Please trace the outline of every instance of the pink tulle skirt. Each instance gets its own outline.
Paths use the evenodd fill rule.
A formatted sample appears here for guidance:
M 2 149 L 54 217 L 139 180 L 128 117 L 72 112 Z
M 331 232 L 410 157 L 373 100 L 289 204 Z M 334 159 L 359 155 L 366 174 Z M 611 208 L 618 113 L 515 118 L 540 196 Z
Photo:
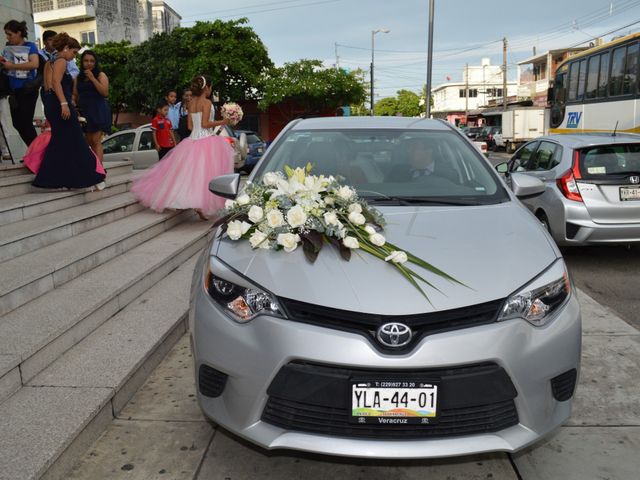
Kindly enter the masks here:
M 23 159 L 24 165 L 34 173 L 38 173 L 45 152 L 51 138 L 51 131 L 46 130 L 36 137 L 28 147 Z
M 233 173 L 234 167 L 233 157 L 234 153 L 233 148 L 222 138 L 215 135 L 197 139 L 186 138 L 170 151 L 155 165 L 134 181 L 131 190 L 140 203 L 159 212 L 165 209 L 201 209 L 206 216 L 210 216 L 224 206 L 224 199 L 214 195 L 208 190 L 209 181 L 217 176 Z

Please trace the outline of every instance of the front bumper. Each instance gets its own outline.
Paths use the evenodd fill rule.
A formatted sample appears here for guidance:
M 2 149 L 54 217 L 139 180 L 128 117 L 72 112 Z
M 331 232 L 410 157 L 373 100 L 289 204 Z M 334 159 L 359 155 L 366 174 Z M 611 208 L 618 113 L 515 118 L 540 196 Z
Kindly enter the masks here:
M 408 355 L 390 356 L 379 352 L 361 335 L 264 316 L 244 325 L 237 324 L 222 313 L 201 287 L 193 295 L 190 311 L 190 326 L 196 373 L 202 364 L 212 367 L 228 376 L 222 395 L 215 398 L 204 396 L 198 389 L 198 399 L 205 415 L 232 432 L 267 449 L 292 449 L 341 456 L 388 458 L 422 458 L 451 456 L 493 451 L 514 451 L 533 443 L 562 424 L 571 414 L 571 401 L 558 401 L 553 398 L 550 380 L 572 369 L 579 369 L 581 342 L 581 319 L 577 300 L 574 294 L 552 322 L 542 328 L 535 328 L 523 320 L 509 321 L 433 335 L 425 338 Z M 261 420 L 269 398 L 267 390 L 278 373 L 292 362 L 306 362 L 345 368 L 403 370 L 462 366 L 490 362 L 504 368 L 518 394 L 514 401 L 520 423 L 496 432 L 431 439 L 365 439 L 286 430 Z

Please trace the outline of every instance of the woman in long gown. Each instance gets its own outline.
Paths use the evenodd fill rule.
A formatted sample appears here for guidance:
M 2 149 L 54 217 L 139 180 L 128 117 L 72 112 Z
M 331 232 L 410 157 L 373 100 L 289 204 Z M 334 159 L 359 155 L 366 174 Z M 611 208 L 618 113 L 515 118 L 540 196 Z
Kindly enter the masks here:
M 51 125 L 51 138 L 43 156 L 40 168 L 33 183 L 34 186 L 44 188 L 84 188 L 94 186 L 104 188 L 103 181 L 106 175 L 87 143 L 78 120 L 77 112 L 71 103 L 73 81 L 67 70 L 67 62 L 75 57 L 80 46 L 76 40 L 65 33 L 60 33 L 53 38 L 53 46 L 58 52 L 55 59 L 46 63 L 44 71 L 44 94 L 43 99 L 45 115 Z
M 188 122 L 191 134 L 170 151 L 163 159 L 134 182 L 131 190 L 141 204 L 160 212 L 167 208 L 179 210 L 193 208 L 204 221 L 224 206 L 224 199 L 214 195 L 207 189 L 211 178 L 234 172 L 233 149 L 223 138 L 216 135 L 213 129 L 217 126 L 227 124 L 227 120 L 214 121 L 214 111 L 210 100 L 211 90 L 211 79 L 203 74 L 193 78 L 191 89 L 194 96 L 189 104 L 189 117 Z
M 76 79 L 74 94 L 82 116 L 86 119 L 86 124 L 83 128 L 87 142 L 102 162 L 104 158 L 102 147 L 102 140 L 103 134 L 110 134 L 112 121 L 111 111 L 107 99 L 109 91 L 109 80 L 106 74 L 101 70 L 95 52 L 86 49 L 81 56 L 80 63 L 82 69 Z

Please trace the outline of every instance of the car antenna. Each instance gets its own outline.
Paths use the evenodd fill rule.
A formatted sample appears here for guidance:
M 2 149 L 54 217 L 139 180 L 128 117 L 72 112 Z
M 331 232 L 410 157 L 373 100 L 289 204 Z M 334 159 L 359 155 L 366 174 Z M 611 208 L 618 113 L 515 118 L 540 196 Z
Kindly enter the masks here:
M 612 137 L 615 137 L 616 135 L 617 128 L 619 121 L 620 120 L 616 121 L 616 123 L 613 133 L 612 132 Z

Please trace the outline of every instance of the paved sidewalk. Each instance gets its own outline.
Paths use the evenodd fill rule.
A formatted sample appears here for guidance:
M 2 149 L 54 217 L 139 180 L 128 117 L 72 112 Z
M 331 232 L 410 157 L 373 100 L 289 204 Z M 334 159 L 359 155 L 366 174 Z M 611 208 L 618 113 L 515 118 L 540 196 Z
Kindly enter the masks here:
M 188 336 L 183 337 L 108 429 L 84 456 L 69 479 L 98 479 L 281 480 L 349 479 L 376 480 L 453 479 L 460 480 L 483 479 L 506 480 L 588 480 L 593 479 L 626 480 L 638 478 L 640 442 L 640 348 L 640 332 L 580 291 L 583 319 L 583 363 L 573 416 L 555 435 L 531 448 L 512 456 L 502 453 L 439 460 L 395 461 L 375 461 L 310 455 L 293 452 L 264 452 L 220 429 L 214 429 L 203 417 L 197 405 Z

